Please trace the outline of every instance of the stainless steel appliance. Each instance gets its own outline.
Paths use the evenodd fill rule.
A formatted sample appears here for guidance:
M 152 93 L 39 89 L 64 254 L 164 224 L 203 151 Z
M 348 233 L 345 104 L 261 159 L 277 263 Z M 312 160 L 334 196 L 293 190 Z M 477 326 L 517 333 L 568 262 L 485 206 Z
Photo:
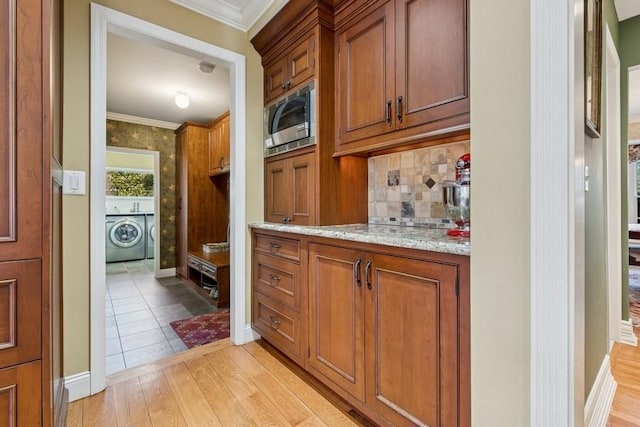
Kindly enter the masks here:
M 154 214 L 146 214 L 146 259 L 153 259 L 155 252 L 155 219 Z
M 106 239 L 106 262 L 114 262 L 145 259 L 145 215 L 107 215 L 105 223 Z
M 264 133 L 265 157 L 315 144 L 315 85 L 313 81 L 294 92 L 288 94 L 264 108 Z

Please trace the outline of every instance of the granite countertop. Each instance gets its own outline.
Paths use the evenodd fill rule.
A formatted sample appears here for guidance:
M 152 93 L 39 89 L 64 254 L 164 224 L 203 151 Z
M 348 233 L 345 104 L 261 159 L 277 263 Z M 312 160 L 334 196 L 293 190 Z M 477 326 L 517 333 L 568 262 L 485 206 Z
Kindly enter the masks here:
M 452 254 L 469 256 L 471 252 L 469 239 L 456 238 L 447 236 L 446 229 L 387 225 L 361 224 L 340 225 L 332 226 L 303 226 L 273 223 L 250 223 L 249 227 L 259 229 L 284 232 L 362 242 L 430 251 Z

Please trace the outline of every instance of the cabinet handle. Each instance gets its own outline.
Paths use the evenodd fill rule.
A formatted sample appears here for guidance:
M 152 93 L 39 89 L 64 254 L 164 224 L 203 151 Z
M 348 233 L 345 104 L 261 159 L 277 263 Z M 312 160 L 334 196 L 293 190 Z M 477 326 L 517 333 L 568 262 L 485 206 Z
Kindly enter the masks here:
M 276 286 L 271 283 L 274 281 L 278 282 L 282 279 L 280 277 L 276 275 L 270 274 L 270 286 L 274 287 Z
M 276 252 L 282 247 L 279 244 L 272 242 L 270 244 L 271 252 Z
M 283 91 L 286 87 L 286 84 L 284 83 L 282 85 L 281 83 L 281 88 Z
M 355 262 L 354 267 L 354 276 L 356 283 L 358 287 L 361 287 L 362 285 L 360 274 L 360 270 L 361 260 L 359 257 Z
M 399 122 L 402 122 L 403 118 L 402 105 L 403 98 L 402 96 L 398 96 L 397 103 L 397 118 Z
M 278 329 L 281 323 L 281 320 L 275 318 L 271 315 L 268 317 L 270 318 L 271 326 L 274 329 Z M 274 326 L 275 324 L 275 328 Z
M 389 126 L 390 125 L 392 124 L 391 114 L 392 115 L 391 109 L 392 107 L 392 102 L 389 98 L 386 103 L 385 119 Z
M 290 223 L 292 222 L 292 218 L 290 217 L 283 217 L 282 222 L 283 223 Z
M 367 287 L 370 291 L 372 289 L 372 285 L 370 277 L 371 269 L 372 265 L 372 261 L 370 260 L 369 260 L 366 265 L 365 270 L 365 278 L 367 286 Z
M 224 159 L 225 158 L 221 157 L 219 163 L 220 169 L 224 169 Z
M 291 80 L 287 81 L 287 88 L 290 88 L 292 84 Z

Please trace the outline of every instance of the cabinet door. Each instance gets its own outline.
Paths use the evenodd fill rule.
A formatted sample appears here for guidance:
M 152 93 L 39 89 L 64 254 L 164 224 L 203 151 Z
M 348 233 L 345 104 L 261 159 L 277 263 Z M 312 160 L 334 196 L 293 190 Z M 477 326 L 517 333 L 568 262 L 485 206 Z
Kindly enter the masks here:
M 29 363 L 6 369 L 0 369 L 0 426 L 38 426 L 42 425 L 42 414 L 41 410 L 42 400 L 41 377 L 41 363 L 38 361 Z
M 310 153 L 297 156 L 290 159 L 291 187 L 291 191 L 288 195 L 293 198 L 291 204 L 292 208 L 290 216 L 292 223 L 299 225 L 311 225 L 315 223 L 315 153 Z
M 220 120 L 219 127 L 220 128 L 219 135 L 219 139 L 218 143 L 219 149 L 220 164 L 221 172 L 228 172 L 230 168 L 231 163 L 230 158 L 230 116 L 226 115 L 223 119 Z
M 288 79 L 286 82 L 287 90 L 291 89 L 310 78 L 314 75 L 315 69 L 315 34 L 312 33 L 300 43 L 292 48 L 290 52 L 287 56 L 287 70 L 289 74 Z
M 286 88 L 286 83 L 289 78 L 287 71 L 287 57 L 278 60 L 271 64 L 265 65 L 264 73 L 265 81 L 265 103 L 270 101 L 285 93 Z
M 453 266 L 392 256 L 374 254 L 370 256 L 371 266 L 365 274 L 365 282 L 372 284 L 371 289 L 367 289 L 366 304 L 367 327 L 366 331 L 367 405 L 396 425 L 458 426 L 458 345 L 457 297 L 456 292 L 457 268 Z
M 395 129 L 394 108 L 395 80 L 394 45 L 394 15 L 393 2 L 389 2 L 338 35 L 338 96 L 337 100 L 338 146 L 353 141 L 389 132 Z
M 469 112 L 468 69 L 467 0 L 396 0 L 396 55 L 398 63 L 396 70 L 396 105 L 401 104 L 401 119 L 398 118 L 397 128 L 404 128 L 449 118 Z
M 219 143 L 219 129 L 216 123 L 208 130 L 208 135 L 209 171 L 209 175 L 213 175 L 218 174 L 220 170 Z
M 311 372 L 336 385 L 363 402 L 365 395 L 364 368 L 364 331 L 363 290 L 362 281 L 357 280 L 362 257 L 358 251 L 345 248 L 309 243 L 309 338 L 310 354 L 308 366 Z
M 288 158 L 282 160 L 270 161 L 265 163 L 265 220 L 269 222 L 284 222 L 284 219 L 288 217 L 291 209 L 291 199 L 290 195 L 291 179 L 290 172 L 288 168 Z

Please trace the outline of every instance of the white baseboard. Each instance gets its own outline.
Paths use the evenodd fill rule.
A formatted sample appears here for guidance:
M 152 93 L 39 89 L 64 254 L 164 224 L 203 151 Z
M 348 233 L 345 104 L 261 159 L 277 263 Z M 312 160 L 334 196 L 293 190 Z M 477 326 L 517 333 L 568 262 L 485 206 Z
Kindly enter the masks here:
M 261 337 L 259 334 L 252 329 L 250 324 L 249 324 L 245 326 L 245 333 L 244 335 L 245 339 L 245 343 L 251 342 L 260 339 Z
M 637 338 L 633 330 L 633 326 L 631 320 L 626 321 L 621 319 L 620 330 L 620 343 L 627 344 L 636 347 L 638 343 Z
M 90 396 L 91 392 L 91 376 L 89 371 L 87 371 L 65 377 L 65 386 L 68 390 L 69 394 L 69 402 L 71 402 Z
M 161 278 L 172 277 L 176 275 L 176 269 L 174 268 L 170 268 L 166 269 L 163 269 L 159 270 L 156 274 L 156 278 Z
M 597 376 L 586 402 L 584 411 L 585 415 L 585 421 L 584 425 L 587 427 L 602 427 L 606 425 L 616 389 L 617 385 L 611 372 L 609 355 L 605 355 Z

